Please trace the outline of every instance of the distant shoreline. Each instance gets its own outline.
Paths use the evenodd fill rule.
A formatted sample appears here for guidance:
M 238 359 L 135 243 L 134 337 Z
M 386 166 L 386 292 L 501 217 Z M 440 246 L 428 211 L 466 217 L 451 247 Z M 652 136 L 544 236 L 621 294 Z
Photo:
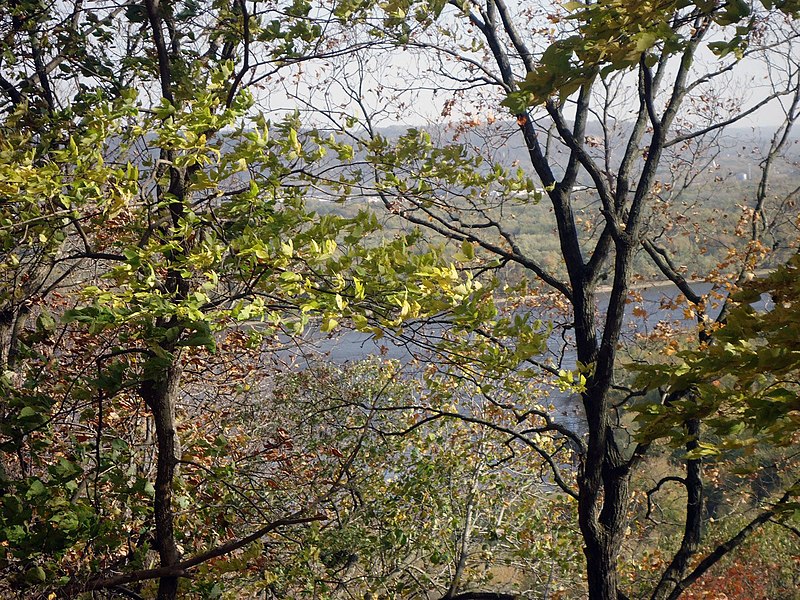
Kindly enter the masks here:
M 628 288 L 630 290 L 639 290 L 655 288 L 663 288 L 675 286 L 675 283 L 670 280 L 653 280 L 655 281 L 639 282 L 630 284 Z M 762 277 L 770 273 L 775 269 L 759 269 L 754 272 L 754 277 Z M 601 293 L 610 293 L 612 289 L 612 285 L 603 285 L 597 287 L 597 291 Z M 714 285 L 711 283 L 702 279 L 693 279 L 686 282 L 690 284 L 699 284 Z
M 628 286 L 628 290 L 640 290 L 664 288 L 673 287 L 677 287 L 675 283 L 670 280 L 655 280 L 653 281 L 645 281 L 633 283 Z M 597 287 L 597 292 L 602 293 L 609 293 L 613 290 L 613 285 L 602 285 Z M 694 285 L 695 284 L 708 284 L 707 281 L 700 279 L 696 279 L 692 280 L 687 280 L 687 283 Z

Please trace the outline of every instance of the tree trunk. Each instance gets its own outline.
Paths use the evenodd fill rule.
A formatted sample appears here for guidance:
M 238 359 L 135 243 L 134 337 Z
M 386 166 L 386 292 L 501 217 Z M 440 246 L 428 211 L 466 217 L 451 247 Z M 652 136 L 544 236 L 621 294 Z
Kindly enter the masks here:
M 589 328 L 582 337 L 576 336 L 579 358 L 583 356 L 592 361 L 595 371 L 588 376 L 587 387 L 582 397 L 587 420 L 588 434 L 587 454 L 583 459 L 578 479 L 579 493 L 578 521 L 584 540 L 584 552 L 587 562 L 587 578 L 590 600 L 616 600 L 625 596 L 619 592 L 617 565 L 619 553 L 625 535 L 629 498 L 630 464 L 626 460 L 615 438 L 609 394 L 613 383 L 616 351 L 622 326 L 628 289 L 633 246 L 631 239 L 622 238 L 616 242 L 614 281 L 604 322 L 602 338 L 598 341 L 594 324 L 587 312 L 595 310 L 594 284 L 584 281 L 581 293 L 574 296 L 576 331 L 581 320 Z
M 628 478 L 615 475 L 614 480 L 604 484 L 605 496 L 600 518 L 596 519 L 584 509 L 579 511 L 579 524 L 585 541 L 584 552 L 587 562 L 587 577 L 590 600 L 616 600 L 624 597 L 619 590 L 618 571 L 618 558 L 625 531 L 628 499 Z
M 652 594 L 651 600 L 664 600 L 672 594 L 689 569 L 691 559 L 697 551 L 700 544 L 703 520 L 704 498 L 704 487 L 702 475 L 702 459 L 691 459 L 686 461 L 686 475 L 684 481 L 687 496 L 686 503 L 683 537 L 679 549 L 675 554 L 670 564 L 663 574 Z M 700 434 L 700 421 L 692 418 L 687 424 L 687 433 L 692 437 L 685 447 L 689 453 L 699 447 L 698 439 Z
M 601 471 L 600 481 L 593 481 L 582 473 L 579 478 L 579 486 L 580 494 L 578 512 L 578 519 L 584 542 L 584 552 L 587 563 L 587 578 L 590 600 L 615 600 L 626 597 L 619 591 L 618 573 L 617 569 L 618 557 L 625 534 L 629 496 L 629 471 L 622 459 L 615 442 L 609 437 Z
M 464 524 L 457 543 L 457 552 L 455 569 L 449 589 L 442 600 L 451 600 L 457 596 L 457 591 L 460 586 L 463 575 L 466 569 L 467 561 L 469 554 L 469 548 L 472 538 L 475 503 L 475 496 L 478 486 L 480 471 L 480 467 L 476 466 L 474 470 L 466 503 L 465 510 Z
M 586 544 L 584 551 L 587 562 L 587 579 L 589 591 L 588 599 L 593 600 L 614 600 L 617 593 L 618 581 L 616 567 L 617 563 L 616 556 L 605 542 L 589 543 L 589 536 L 585 536 Z
M 159 553 L 161 567 L 167 567 L 178 563 L 182 557 L 175 540 L 174 527 L 174 514 L 172 506 L 172 494 L 177 465 L 180 455 L 180 445 L 177 433 L 176 414 L 176 406 L 182 371 L 179 349 L 173 349 L 173 361 L 158 380 L 146 380 L 141 387 L 141 395 L 152 411 L 156 431 L 157 463 L 154 504 L 155 538 L 155 545 Z M 170 576 L 159 579 L 158 600 L 173 600 L 177 597 L 178 577 Z

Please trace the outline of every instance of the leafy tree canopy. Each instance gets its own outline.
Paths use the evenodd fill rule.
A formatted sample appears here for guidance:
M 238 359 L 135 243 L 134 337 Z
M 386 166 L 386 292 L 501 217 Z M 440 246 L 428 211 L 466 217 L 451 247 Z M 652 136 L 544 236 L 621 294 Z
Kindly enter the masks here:
M 717 454 L 725 449 L 749 447 L 764 443 L 786 446 L 797 444 L 800 418 L 800 355 L 796 343 L 800 330 L 800 314 L 797 309 L 800 298 L 800 257 L 796 256 L 767 276 L 755 279 L 734 295 L 732 308 L 724 324 L 714 330 L 712 339 L 698 348 L 679 352 L 670 363 L 637 367 L 642 373 L 642 381 L 652 388 L 663 388 L 672 393 L 690 390 L 695 392 L 683 400 L 667 404 L 648 404 L 637 408 L 643 427 L 639 436 L 649 440 L 665 436 L 682 441 L 686 434 L 684 424 L 691 419 L 702 419 L 705 427 L 720 440 L 720 444 L 702 443 L 695 454 Z M 756 308 L 753 304 L 762 304 L 766 298 L 766 308 Z

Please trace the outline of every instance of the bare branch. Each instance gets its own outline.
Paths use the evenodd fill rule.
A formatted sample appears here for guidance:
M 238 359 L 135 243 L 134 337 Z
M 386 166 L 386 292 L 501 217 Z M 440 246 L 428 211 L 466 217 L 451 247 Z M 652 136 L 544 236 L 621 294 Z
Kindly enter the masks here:
M 279 528 L 318 521 L 327 520 L 327 516 L 323 514 L 316 514 L 308 516 L 302 516 L 303 510 L 289 517 L 271 522 L 249 535 L 239 539 L 233 540 L 190 558 L 168 566 L 152 569 L 147 569 L 109 577 L 102 577 L 90 580 L 84 583 L 73 583 L 57 591 L 59 597 L 70 598 L 79 593 L 117 587 L 130 583 L 169 577 L 191 577 L 190 569 L 216 558 L 227 555 L 252 543 L 269 533 Z
M 770 521 L 790 500 L 794 495 L 791 487 L 770 509 L 763 512 L 751 521 L 734 536 L 720 545 L 700 562 L 691 573 L 676 584 L 672 593 L 668 596 L 668 600 L 676 600 L 684 591 L 701 577 L 722 558 L 739 546 L 765 523 Z M 800 480 L 794 483 L 794 489 L 800 484 Z

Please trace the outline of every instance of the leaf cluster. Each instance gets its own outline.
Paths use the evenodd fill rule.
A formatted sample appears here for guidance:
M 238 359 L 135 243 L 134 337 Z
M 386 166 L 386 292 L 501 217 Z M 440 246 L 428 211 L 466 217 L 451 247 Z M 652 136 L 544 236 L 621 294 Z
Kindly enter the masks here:
M 780 446 L 797 443 L 797 427 L 800 422 L 800 355 L 795 344 L 800 330 L 797 307 L 800 300 L 800 259 L 796 256 L 766 277 L 754 280 L 734 297 L 735 305 L 722 328 L 715 331 L 712 341 L 698 348 L 680 352 L 671 363 L 640 367 L 640 381 L 651 388 L 662 387 L 671 393 L 689 392 L 680 399 L 666 403 L 647 404 L 636 408 L 642 427 L 640 437 L 650 440 L 668 436 L 678 440 L 684 439 L 683 426 L 689 419 L 701 418 L 710 432 L 719 437 L 720 443 L 701 444 L 700 453 L 714 455 L 725 449 L 747 447 L 766 442 Z M 767 309 L 755 309 L 753 304 L 765 300 Z

